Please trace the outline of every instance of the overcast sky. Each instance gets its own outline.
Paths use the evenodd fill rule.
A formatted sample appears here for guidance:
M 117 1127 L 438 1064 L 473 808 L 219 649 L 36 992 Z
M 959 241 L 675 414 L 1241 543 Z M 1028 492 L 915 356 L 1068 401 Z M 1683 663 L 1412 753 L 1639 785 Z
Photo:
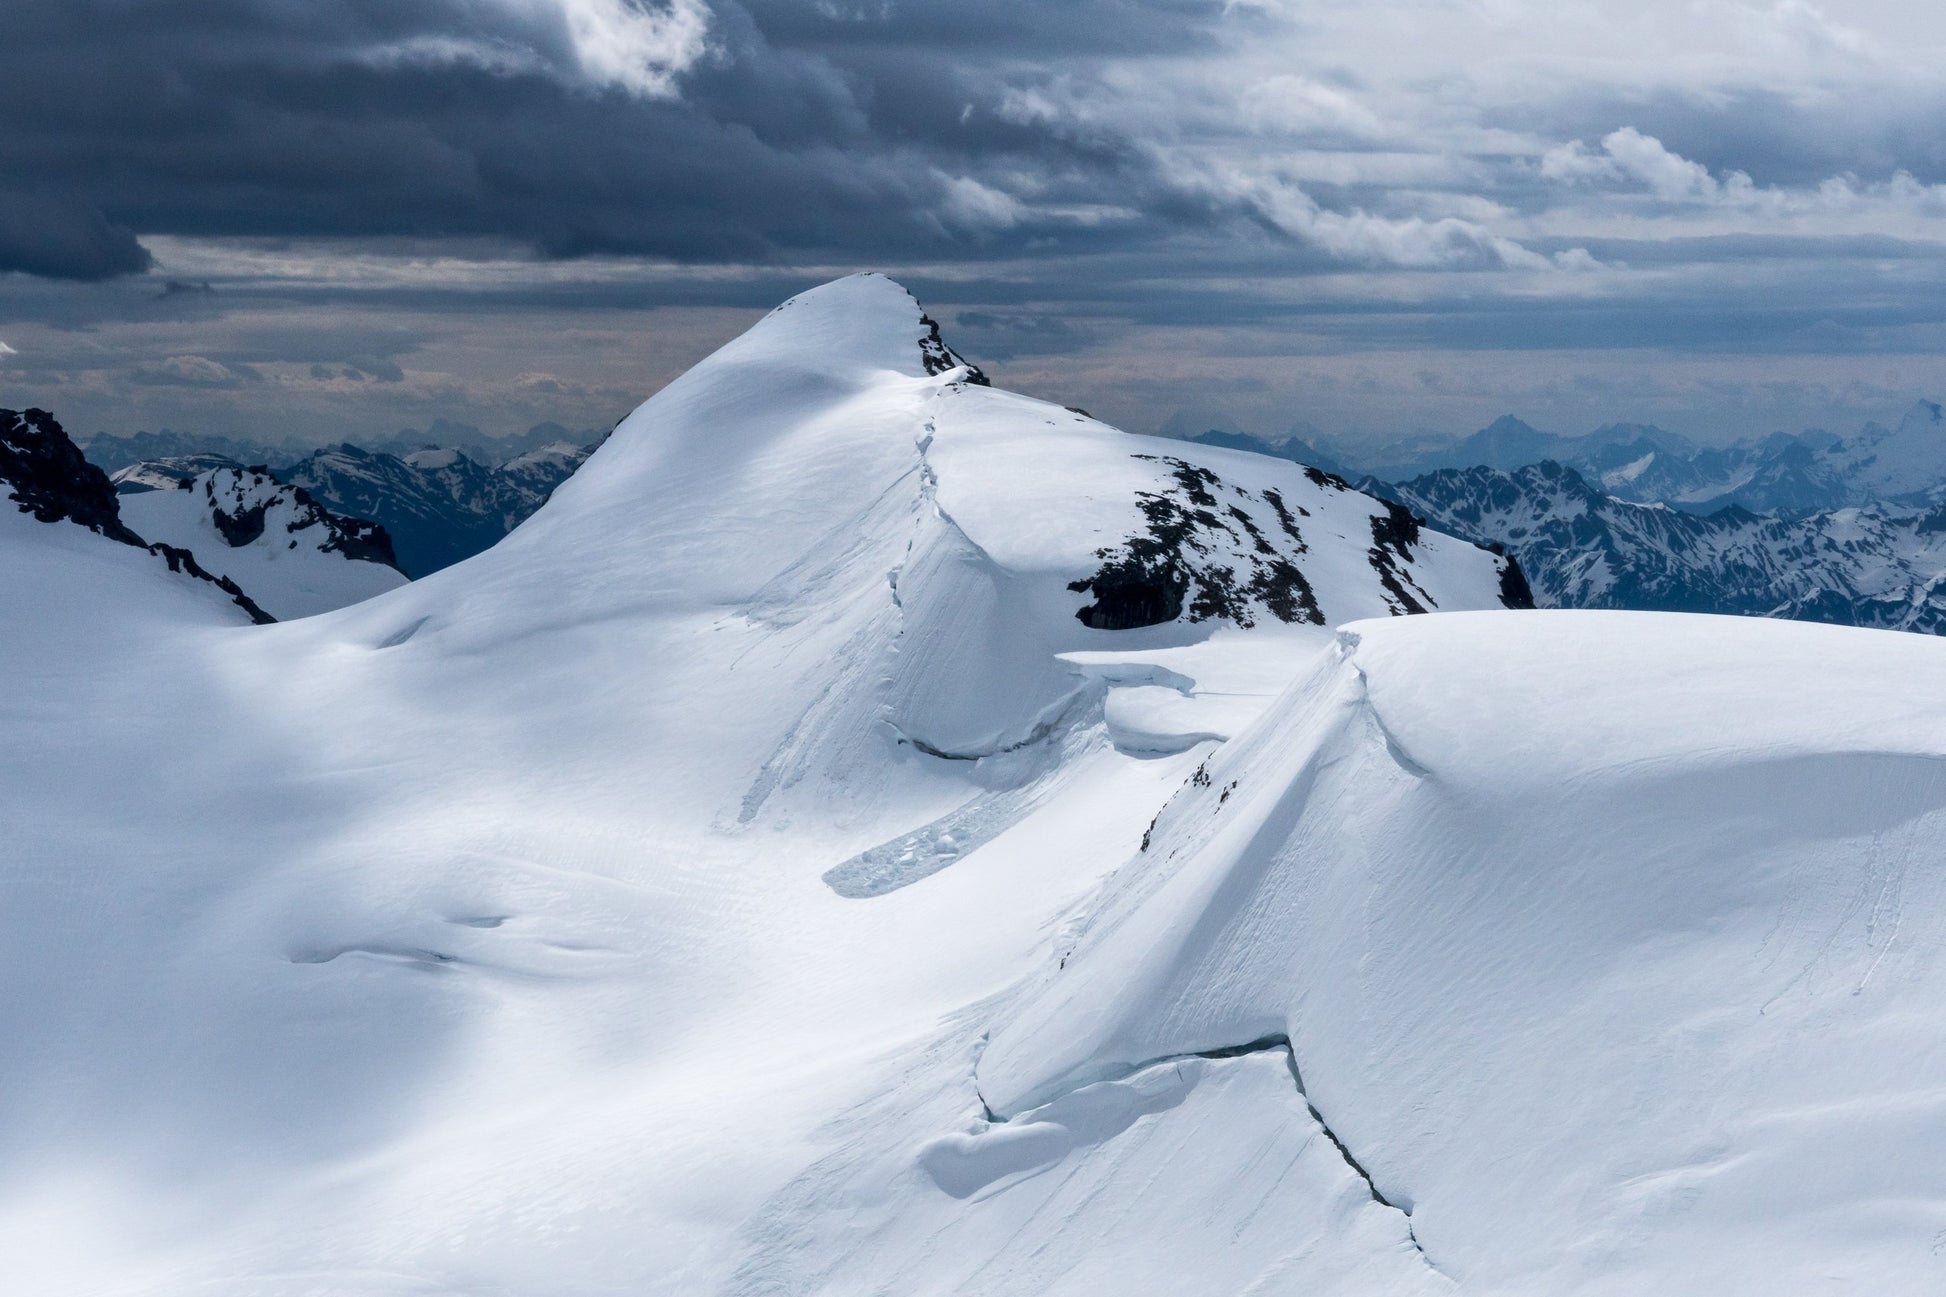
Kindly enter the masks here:
M 1847 432 L 1946 388 L 1946 6 L 1889 0 L 883 0 L 23 0 L 0 11 L 0 405 L 45 405 L 78 432 L 171 428 L 304 441 L 371 436 L 445 417 L 501 435 L 544 420 L 602 428 L 791 292 L 854 268 L 893 272 L 935 309 L 950 340 L 1009 386 L 1084 407 L 1136 431 L 1216 426 L 1276 435 L 1300 425 L 1371 440 L 1421 428 L 1468 431 L 1507 411 L 1559 432 L 1646 420 L 1708 439 L 1810 425 Z

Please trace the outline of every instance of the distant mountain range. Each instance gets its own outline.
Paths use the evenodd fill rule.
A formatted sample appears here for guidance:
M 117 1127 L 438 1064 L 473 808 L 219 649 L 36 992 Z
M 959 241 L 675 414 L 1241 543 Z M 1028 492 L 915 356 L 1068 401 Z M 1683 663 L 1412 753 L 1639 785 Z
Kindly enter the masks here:
M 225 613 L 261 623 L 327 611 L 405 584 L 384 529 L 366 520 L 342 518 L 321 507 L 301 489 L 281 484 L 260 471 L 182 462 L 195 470 L 165 485 L 121 491 L 98 466 L 88 462 L 51 413 L 32 408 L 24 411 L 0 410 L 0 495 L 42 523 L 73 525 L 161 561 L 143 565 L 148 584 L 188 592 L 231 606 Z
M 1946 505 L 1913 511 L 1878 505 L 1848 508 L 1795 518 L 1760 515 L 1734 505 L 1706 515 L 1622 500 L 1597 490 L 1574 470 L 1550 461 L 1506 471 L 1485 467 L 1440 470 L 1380 490 L 1441 529 L 1483 543 L 1500 542 L 1520 561 L 1538 606 L 1704 612 L 1767 616 L 1940 634 L 1946 629 Z
M 1619 500 L 1670 505 L 1690 512 L 1709 513 L 1730 505 L 1791 517 L 1868 504 L 1926 505 L 1946 497 L 1946 416 L 1936 402 L 1920 401 L 1892 428 L 1873 421 L 1847 440 L 1820 430 L 1775 434 L 1722 447 L 1703 447 L 1681 434 L 1644 424 L 1612 424 L 1579 437 L 1546 433 L 1510 415 L 1464 437 L 1423 436 L 1407 438 L 1361 452 L 1295 439 L 1277 442 L 1244 434 L 1210 431 L 1189 440 L 1254 451 L 1306 463 L 1351 477 L 1398 482 L 1447 469 L 1481 467 L 1506 471 L 1549 461 L 1574 469 L 1587 482 Z
M 450 447 L 423 447 L 399 453 L 344 444 L 314 451 L 293 462 L 279 462 L 268 449 L 221 438 L 204 441 L 175 433 L 141 433 L 132 438 L 96 438 L 87 449 L 97 466 L 110 469 L 117 490 L 124 494 L 173 488 L 181 481 L 219 469 L 239 471 L 252 467 L 303 491 L 326 508 L 345 517 L 374 521 L 389 533 L 399 568 L 415 579 L 487 549 L 538 509 L 599 443 L 602 434 L 588 434 L 590 441 L 559 439 L 502 458 Z M 171 452 L 128 461 L 124 452 L 131 449 Z M 563 431 L 549 423 L 516 440 L 522 445 L 544 430 Z M 266 458 L 238 459 L 236 451 Z
M 290 465 L 319 446 L 164 429 L 123 435 L 104 432 L 74 439 L 89 460 L 111 474 L 143 461 L 199 455 L 217 455 L 242 464 Z M 402 457 L 429 448 L 455 448 L 477 463 L 495 465 L 557 443 L 584 446 L 598 444 L 608 436 L 605 429 L 570 429 L 556 422 L 542 422 L 521 433 L 492 438 L 473 426 L 436 418 L 424 431 L 409 428 L 378 436 L 360 435 L 355 442 L 363 449 Z
M 401 456 L 347 445 L 319 450 L 277 473 L 283 479 L 303 488 L 336 510 L 380 522 L 392 536 L 402 569 L 415 578 L 458 562 L 491 546 L 538 509 L 593 451 L 593 446 L 560 442 L 517 455 L 501 463 L 482 463 L 453 448 L 423 449 Z
M 1681 435 L 1648 425 L 1615 424 L 1580 437 L 1559 437 L 1507 416 L 1466 437 L 1409 439 L 1372 451 L 1366 464 L 1350 466 L 1310 440 L 1270 443 L 1241 434 L 1209 432 L 1191 440 L 1306 462 L 1358 476 L 1361 488 L 1402 504 L 1441 530 L 1505 548 L 1518 560 L 1539 606 L 1685 611 L 1767 616 L 1946 634 L 1946 416 L 1935 402 L 1921 401 L 1893 427 L 1871 422 L 1847 440 L 1822 432 L 1779 434 L 1722 448 L 1700 447 Z

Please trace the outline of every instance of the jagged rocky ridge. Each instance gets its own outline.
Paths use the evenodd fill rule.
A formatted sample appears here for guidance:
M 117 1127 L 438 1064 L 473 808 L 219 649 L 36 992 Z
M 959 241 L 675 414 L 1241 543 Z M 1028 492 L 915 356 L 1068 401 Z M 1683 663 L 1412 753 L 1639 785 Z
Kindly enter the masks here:
M 9 497 L 22 511 L 45 523 L 73 522 L 110 540 L 146 550 L 164 561 L 170 571 L 217 587 L 254 622 L 265 624 L 275 620 L 232 580 L 205 569 L 187 548 L 144 540 L 121 520 L 115 492 L 105 472 L 87 461 L 50 412 L 32 408 L 22 411 L 0 410 L 0 483 L 8 487 Z
M 919 344 L 923 367 L 926 373 L 933 376 L 945 373 L 956 367 L 962 367 L 967 371 L 961 381 L 981 386 L 991 386 L 990 381 L 980 369 L 963 358 L 945 343 L 936 320 L 922 312 L 920 322 L 925 331 Z
M 263 467 L 218 469 L 186 482 L 181 489 L 200 493 L 209 508 L 214 525 L 232 548 L 251 543 L 264 536 L 268 511 L 283 504 L 292 516 L 283 523 L 281 537 L 295 537 L 316 528 L 321 536 L 312 547 L 323 553 L 341 553 L 348 559 L 382 564 L 396 570 L 398 566 L 390 537 L 381 525 L 364 519 L 341 516 L 323 508 L 301 487 L 283 485 Z

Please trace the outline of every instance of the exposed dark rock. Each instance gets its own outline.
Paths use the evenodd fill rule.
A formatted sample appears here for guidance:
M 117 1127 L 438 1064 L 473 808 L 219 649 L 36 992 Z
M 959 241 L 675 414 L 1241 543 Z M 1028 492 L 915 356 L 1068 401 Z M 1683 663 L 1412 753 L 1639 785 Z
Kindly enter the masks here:
M 275 621 L 231 580 L 208 573 L 185 548 L 147 543 L 120 521 L 118 499 L 105 471 L 88 462 L 50 413 L 35 408 L 22 411 L 0 410 L 0 483 L 21 510 L 46 523 L 73 522 L 121 544 L 144 550 L 162 559 L 170 571 L 216 585 L 258 625 Z
M 1108 563 L 1090 578 L 1070 583 L 1070 590 L 1093 593 L 1094 600 L 1076 614 L 1083 623 L 1095 629 L 1112 630 L 1131 629 L 1173 621 L 1182 615 L 1190 581 L 1182 565 L 1160 555 L 1150 558 L 1130 555 Z M 1131 542 L 1131 550 L 1141 542 Z
M 1502 604 L 1511 609 L 1534 609 L 1536 605 L 1533 593 L 1517 558 L 1503 555 L 1503 562 L 1499 576 L 1499 588 Z
M 919 344 L 923 364 L 927 375 L 939 375 L 959 366 L 965 366 L 967 373 L 963 381 L 972 385 L 990 386 L 990 381 L 979 368 L 958 355 L 944 342 L 938 323 L 927 314 L 921 314 L 920 321 L 928 331 Z
M 272 624 L 277 620 L 258 606 L 230 577 L 213 575 L 198 563 L 191 552 L 183 548 L 158 543 L 142 546 L 163 559 L 170 571 L 208 582 L 222 590 L 257 624 Z
M 1382 517 L 1374 517 L 1372 524 L 1375 543 L 1393 550 L 1408 561 L 1412 558 L 1410 546 L 1418 543 L 1423 522 L 1408 509 L 1395 501 L 1383 500 L 1386 512 Z
M 1316 485 L 1342 491 L 1353 491 L 1357 489 L 1349 481 L 1335 473 L 1329 472 L 1307 464 L 1304 468 L 1305 476 Z
M 1172 481 L 1166 491 L 1137 493 L 1148 530 L 1117 546 L 1096 551 L 1103 564 L 1093 575 L 1070 583 L 1070 590 L 1092 594 L 1094 600 L 1077 611 L 1077 619 L 1095 629 L 1120 630 L 1160 624 L 1182 618 L 1195 622 L 1225 618 L 1245 627 L 1254 625 L 1260 607 L 1281 621 L 1324 624 L 1313 589 L 1291 558 L 1307 551 L 1291 510 L 1274 491 L 1258 495 L 1223 482 L 1214 472 L 1173 457 L 1137 454 L 1136 458 L 1168 465 Z M 1272 534 L 1250 509 L 1251 504 L 1268 505 L 1282 535 Z
M 122 543 L 146 548 L 145 543 L 121 522 L 114 491 L 105 472 L 89 463 L 49 412 L 31 408 L 24 411 L 0 410 L 0 482 L 20 509 L 43 522 L 71 521 Z
M 390 536 L 382 525 L 365 519 L 329 515 L 330 538 L 321 548 L 326 552 L 341 552 L 349 559 L 377 562 L 398 569 L 399 565 Z M 294 488 L 299 503 L 323 509 L 301 488 Z
M 1437 603 L 1412 579 L 1409 566 L 1413 559 L 1411 548 L 1420 539 L 1421 521 L 1408 510 L 1392 500 L 1380 500 L 1385 512 L 1372 518 L 1371 527 L 1374 543 L 1367 555 L 1392 603 L 1394 613 L 1415 614 L 1426 612 Z
M 212 504 L 211 517 L 214 525 L 227 544 L 234 548 L 249 544 L 263 534 L 267 504 L 261 501 L 244 508 L 233 514 L 225 511 L 220 505 L 214 503 L 213 481 L 210 492 Z

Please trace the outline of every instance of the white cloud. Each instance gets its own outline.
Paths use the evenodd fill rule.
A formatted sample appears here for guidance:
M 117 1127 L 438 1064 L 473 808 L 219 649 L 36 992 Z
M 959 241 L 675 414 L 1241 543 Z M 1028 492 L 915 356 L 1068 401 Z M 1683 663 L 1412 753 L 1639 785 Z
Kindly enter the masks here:
M 0 356 L 9 356 L 18 354 L 17 349 L 3 341 L 0 341 Z
M 1723 188 L 1702 164 L 1682 157 L 1666 148 L 1660 140 L 1629 127 L 1624 127 L 1604 136 L 1602 148 L 1623 174 L 1641 183 L 1657 196 L 1670 201 L 1689 199 L 1711 201 L 1719 196 Z M 1732 183 L 1739 177 L 1746 186 L 1749 178 L 1733 172 L 1730 176 Z
M 1011 195 L 971 178 L 934 172 L 943 189 L 941 213 L 947 225 L 976 232 L 1006 229 L 1020 222 L 1024 210 L 1022 204 Z
M 1540 161 L 1541 175 L 1560 184 L 1592 186 L 1604 190 L 1636 188 L 1670 209 L 1695 213 L 1682 233 L 1789 233 L 1803 235 L 1883 235 L 1939 241 L 1938 220 L 1946 214 L 1946 185 L 1924 184 L 1903 168 L 1882 181 L 1868 181 L 1850 173 L 1832 176 L 1812 186 L 1760 186 L 1746 173 L 1733 169 L 1713 175 L 1704 165 L 1673 152 L 1659 140 L 1628 126 L 1605 135 L 1597 152 L 1578 139 L 1545 151 Z M 1614 212 L 1606 217 L 1613 233 Z
M 546 70 L 546 66 L 535 50 L 504 42 L 474 39 L 447 35 L 419 35 L 365 49 L 356 55 L 366 65 L 382 68 L 397 66 L 433 68 L 466 65 L 503 75 Z
M 359 50 L 355 56 L 369 65 L 471 66 L 502 75 L 538 72 L 597 89 L 619 89 L 642 98 L 668 98 L 676 95 L 678 78 L 706 55 L 711 15 L 705 0 L 497 0 L 502 8 L 533 23 L 552 39 L 523 44 L 509 37 L 483 39 L 470 34 L 421 34 Z M 563 37 L 570 64 L 559 61 Z
M 1704 165 L 1673 152 L 1658 139 L 1628 126 L 1610 133 L 1601 140 L 1602 152 L 1596 153 L 1578 139 L 1548 150 L 1542 157 L 1540 167 L 1543 177 L 1563 183 L 1601 182 L 1635 183 L 1662 201 L 1703 203 L 1744 202 L 1757 192 L 1748 174 L 1738 171 L 1727 172 L 1719 181 Z
M 702 0 L 546 0 L 561 12 L 582 73 L 595 85 L 618 88 L 643 97 L 667 97 L 675 93 L 676 78 L 702 58 L 706 51 L 710 12 Z
M 1620 177 L 1620 170 L 1615 160 L 1606 154 L 1591 150 L 1582 140 L 1577 139 L 1548 150 L 1541 159 L 1541 174 L 1548 179 L 1567 183 Z
M 1201 189 L 1215 198 L 1242 206 L 1287 235 L 1349 264 L 1405 269 L 1504 269 L 1534 271 L 1592 268 L 1595 260 L 1581 248 L 1554 258 L 1536 252 L 1478 222 L 1457 217 L 1390 217 L 1359 209 L 1339 211 L 1325 209 L 1301 187 L 1280 176 L 1230 165 L 1195 173 L 1196 162 L 1174 158 L 1178 183 Z
M 1837 22 L 1809 0 L 1780 0 L 1768 5 L 1737 5 L 1736 18 L 1755 45 L 1772 47 L 1776 52 L 1814 58 L 1846 57 L 1873 60 L 1887 59 L 1886 48 L 1866 31 Z
M 1368 139 L 1382 133 L 1382 126 L 1376 115 L 1354 97 L 1332 86 L 1292 74 L 1281 74 L 1252 83 L 1238 99 L 1243 121 L 1257 129 L 1297 135 L 1332 134 Z

